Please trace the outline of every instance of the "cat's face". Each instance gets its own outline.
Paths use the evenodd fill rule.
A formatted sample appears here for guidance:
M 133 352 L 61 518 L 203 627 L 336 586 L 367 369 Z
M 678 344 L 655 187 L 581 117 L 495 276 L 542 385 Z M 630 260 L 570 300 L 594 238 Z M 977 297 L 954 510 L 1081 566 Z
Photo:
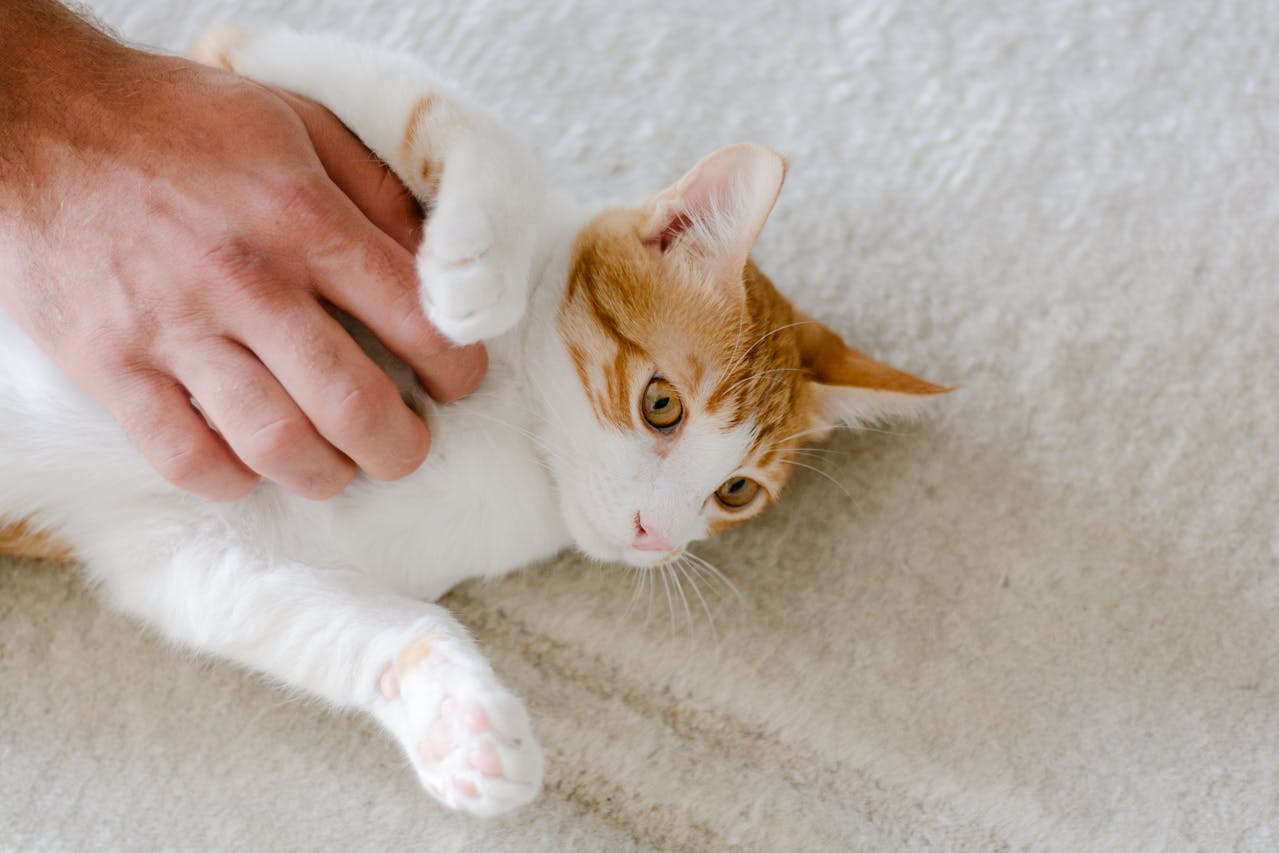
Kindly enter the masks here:
M 548 419 L 557 438 L 552 459 L 564 515 L 578 546 L 590 556 L 644 567 L 674 558 L 690 543 L 752 518 L 777 499 L 790 474 L 797 448 L 839 421 L 873 417 L 912 398 L 945 390 L 873 361 L 846 347 L 836 334 L 795 310 L 747 257 L 779 191 L 785 166 L 776 154 L 759 146 L 737 145 L 713 153 L 684 178 L 639 209 L 607 211 L 580 234 L 558 323 L 573 375 L 556 392 Z

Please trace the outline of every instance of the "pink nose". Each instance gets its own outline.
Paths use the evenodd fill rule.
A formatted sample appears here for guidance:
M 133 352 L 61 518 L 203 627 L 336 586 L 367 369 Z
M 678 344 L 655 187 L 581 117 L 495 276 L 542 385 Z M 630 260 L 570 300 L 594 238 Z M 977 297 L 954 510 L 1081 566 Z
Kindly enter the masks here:
M 637 513 L 635 519 L 637 535 L 631 546 L 636 550 L 649 551 L 658 551 L 669 552 L 675 548 L 657 532 L 646 527 L 639 513 Z

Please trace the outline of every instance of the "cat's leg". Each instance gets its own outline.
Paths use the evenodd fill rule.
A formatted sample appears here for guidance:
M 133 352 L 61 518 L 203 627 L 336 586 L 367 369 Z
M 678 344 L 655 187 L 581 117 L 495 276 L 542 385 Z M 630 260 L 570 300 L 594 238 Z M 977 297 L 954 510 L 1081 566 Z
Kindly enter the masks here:
M 326 105 L 392 168 L 429 213 L 418 261 L 424 305 L 434 325 L 459 344 L 494 337 L 510 329 L 523 316 L 532 277 L 538 227 L 546 209 L 547 190 L 539 165 L 529 151 L 498 124 L 441 89 L 424 66 L 401 54 L 324 35 L 306 35 L 284 30 L 246 32 L 231 28 L 212 32 L 197 43 L 192 52 L 198 59 L 310 97 Z
M 344 707 L 366 710 L 400 742 L 427 790 L 447 806 L 481 816 L 496 815 L 531 801 L 540 789 L 543 759 L 521 701 L 504 688 L 468 634 L 444 608 L 381 591 L 357 573 L 268 560 L 240 546 L 206 542 L 181 546 L 160 558 L 135 547 L 86 554 L 89 570 L 112 603 L 161 631 L 166 637 L 186 647 L 233 660 L 289 686 Z

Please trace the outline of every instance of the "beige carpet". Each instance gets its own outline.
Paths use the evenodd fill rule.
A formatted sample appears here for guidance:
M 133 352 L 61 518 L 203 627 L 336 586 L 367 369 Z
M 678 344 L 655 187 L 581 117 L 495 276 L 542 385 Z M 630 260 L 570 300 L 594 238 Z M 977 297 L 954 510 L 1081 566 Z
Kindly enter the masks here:
M 960 390 L 923 423 L 836 439 L 765 520 L 700 547 L 739 586 L 744 602 L 706 588 L 715 634 L 700 603 L 641 593 L 631 611 L 633 576 L 571 557 L 451 598 L 511 684 L 527 697 L 550 759 L 546 796 L 511 819 L 486 824 L 446 814 L 423 797 L 396 750 L 368 724 L 298 704 L 231 667 L 182 658 L 100 607 L 63 570 L 0 563 L 0 846 L 8 849 L 853 850 L 1279 849 L 1279 139 L 1279 17 L 1270 3 L 1168 1 L 711 3 L 226 2 L 101 1 L 100 13 L 134 39 L 178 48 L 205 22 L 284 20 L 414 48 L 435 59 L 532 140 L 563 185 L 617 197 L 670 180 L 714 145 L 751 138 L 785 151 L 793 168 L 757 259 L 799 302 L 875 354 Z

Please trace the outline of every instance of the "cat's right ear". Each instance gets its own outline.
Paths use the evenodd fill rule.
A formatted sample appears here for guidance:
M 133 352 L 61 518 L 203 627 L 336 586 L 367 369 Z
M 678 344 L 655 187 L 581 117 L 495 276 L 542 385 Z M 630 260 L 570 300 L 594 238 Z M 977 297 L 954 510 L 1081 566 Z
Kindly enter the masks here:
M 810 379 L 816 429 L 828 429 L 839 423 L 860 426 L 894 417 L 909 417 L 919 412 L 921 403 L 929 398 L 948 393 L 953 389 L 929 382 L 869 357 L 846 344 L 838 334 L 819 322 L 796 311 L 797 322 L 795 326 L 802 364 Z
M 723 293 L 735 302 L 745 297 L 741 277 L 750 251 L 779 194 L 786 168 L 782 157 L 767 147 L 751 143 L 740 143 L 715 150 L 678 181 L 649 200 L 640 238 L 667 262 L 677 264 L 690 275 Z

